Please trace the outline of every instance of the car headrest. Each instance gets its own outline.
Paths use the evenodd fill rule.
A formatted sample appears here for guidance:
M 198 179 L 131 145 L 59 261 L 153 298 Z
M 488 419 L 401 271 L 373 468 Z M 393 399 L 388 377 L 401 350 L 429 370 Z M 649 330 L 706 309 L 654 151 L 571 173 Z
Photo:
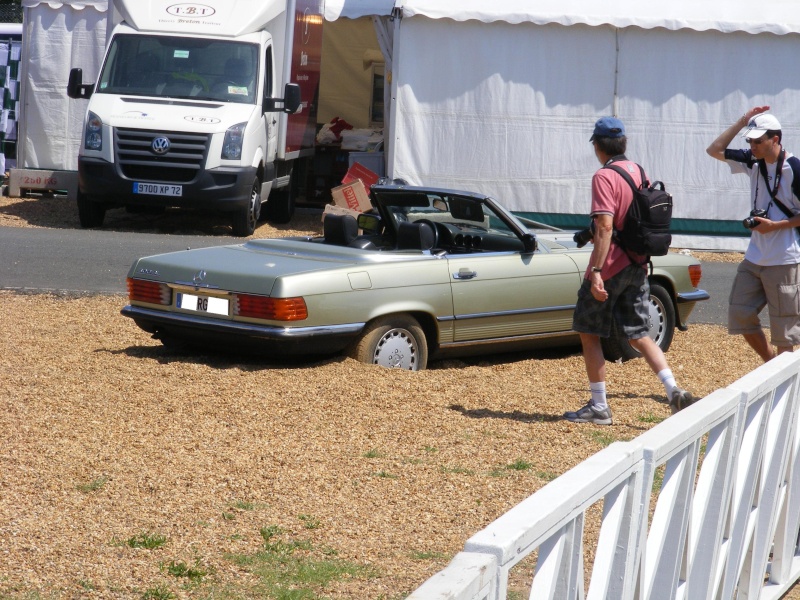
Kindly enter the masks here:
M 433 248 L 435 239 L 435 233 L 432 227 L 429 223 L 413 222 L 400 222 L 398 225 L 398 238 L 397 243 L 398 249 L 408 249 L 429 250 Z
M 357 221 L 353 216 L 349 215 L 326 214 L 323 223 L 323 232 L 325 243 L 346 246 L 350 244 L 358 235 L 358 228 Z

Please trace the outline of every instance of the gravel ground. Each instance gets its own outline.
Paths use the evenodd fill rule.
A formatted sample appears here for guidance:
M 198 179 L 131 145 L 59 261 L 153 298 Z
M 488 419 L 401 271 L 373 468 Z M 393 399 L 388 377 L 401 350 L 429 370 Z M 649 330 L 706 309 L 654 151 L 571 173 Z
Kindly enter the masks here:
M 582 358 L 577 349 L 437 362 L 421 373 L 394 372 L 339 357 L 311 364 L 281 363 L 196 352 L 172 353 L 118 314 L 125 297 L 64 297 L 0 292 L 0 370 L 0 598 L 270 598 L 254 559 L 265 549 L 265 532 L 281 531 L 275 538 L 294 545 L 306 561 L 334 558 L 362 568 L 304 597 L 398 600 L 448 563 L 467 538 L 554 478 L 613 441 L 633 438 L 670 414 L 662 387 L 641 360 L 607 366 L 615 426 L 606 428 L 564 422 L 559 415 L 584 403 L 588 395 Z M 752 352 L 718 326 L 696 325 L 677 333 L 668 357 L 679 383 L 701 397 L 737 379 L 760 364 Z M 0 225 L 76 228 L 75 210 L 62 199 L 4 199 L 0 199 Z M 184 231 L 186 219 L 168 215 L 156 219 L 122 213 L 109 219 L 109 229 Z M 319 215 L 302 215 L 285 228 L 260 227 L 259 237 L 317 230 Z M 191 232 L 220 232 L 211 220 L 192 219 Z M 160 535 L 165 543 L 152 550 L 132 546 Z M 194 581 L 174 566 L 189 566 L 205 576 Z M 707 259 L 737 259 L 715 253 Z

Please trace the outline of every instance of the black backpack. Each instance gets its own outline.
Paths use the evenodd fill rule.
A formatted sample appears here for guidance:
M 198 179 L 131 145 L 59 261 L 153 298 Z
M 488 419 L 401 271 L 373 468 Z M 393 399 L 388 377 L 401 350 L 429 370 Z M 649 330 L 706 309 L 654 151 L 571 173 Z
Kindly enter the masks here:
M 633 193 L 633 200 L 625 218 L 623 229 L 615 232 L 615 241 L 628 252 L 646 256 L 662 256 L 667 254 L 671 243 L 670 226 L 673 206 L 672 197 L 665 189 L 663 182 L 657 181 L 651 185 L 647 180 L 643 168 L 637 164 L 641 173 L 642 187 L 638 188 L 628 173 L 622 168 L 611 164 L 606 167 L 620 174 L 630 187 Z

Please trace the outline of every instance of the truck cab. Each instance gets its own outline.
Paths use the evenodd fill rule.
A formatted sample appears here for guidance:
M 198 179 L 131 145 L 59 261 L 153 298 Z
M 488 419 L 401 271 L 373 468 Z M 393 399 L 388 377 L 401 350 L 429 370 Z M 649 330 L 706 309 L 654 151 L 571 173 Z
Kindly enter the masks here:
M 288 116 L 305 106 L 298 83 L 279 83 L 291 76 L 292 67 L 278 62 L 291 53 L 292 34 L 291 19 L 270 13 L 268 23 L 237 21 L 215 32 L 209 19 L 225 16 L 212 5 L 205 6 L 208 16 L 170 15 L 175 8 L 162 0 L 150 0 L 149 4 L 164 5 L 162 16 L 175 18 L 165 23 L 149 14 L 129 14 L 112 32 L 97 83 L 83 84 L 81 69 L 72 69 L 67 93 L 73 98 L 89 98 L 78 162 L 79 189 L 78 210 L 82 227 L 101 227 L 107 208 L 124 207 L 136 211 L 158 211 L 171 207 L 227 213 L 235 236 L 250 236 L 262 216 L 279 223 L 288 221 L 292 214 L 291 179 L 293 160 L 300 154 L 287 146 Z M 245 0 L 225 0 L 232 4 L 254 4 Z M 285 46 L 276 47 L 274 38 L 283 39 Z M 117 4 L 131 9 L 127 0 L 119 0 Z

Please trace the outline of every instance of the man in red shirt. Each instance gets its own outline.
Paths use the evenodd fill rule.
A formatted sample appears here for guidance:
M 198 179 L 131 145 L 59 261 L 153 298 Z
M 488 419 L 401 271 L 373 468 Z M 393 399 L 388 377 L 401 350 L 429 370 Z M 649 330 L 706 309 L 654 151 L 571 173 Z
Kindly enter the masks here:
M 612 414 L 607 402 L 605 379 L 605 361 L 601 345 L 601 338 L 610 336 L 612 326 L 616 323 L 622 328 L 632 347 L 642 354 L 648 364 L 663 384 L 673 413 L 695 401 L 692 394 L 678 386 L 661 349 L 648 335 L 650 291 L 647 275 L 647 258 L 629 253 L 615 241 L 613 231 L 622 229 L 628 209 L 633 199 L 632 189 L 614 169 L 601 168 L 593 175 L 591 216 L 594 226 L 593 249 L 583 283 L 579 291 L 572 328 L 580 334 L 586 368 L 590 384 L 591 400 L 578 411 L 564 413 L 564 418 L 577 423 L 612 424 Z M 625 155 L 627 139 L 623 122 L 614 117 L 603 117 L 596 122 L 591 141 L 597 158 L 603 167 L 613 164 L 626 170 L 636 184 L 642 185 L 642 173 L 637 164 L 628 160 Z

